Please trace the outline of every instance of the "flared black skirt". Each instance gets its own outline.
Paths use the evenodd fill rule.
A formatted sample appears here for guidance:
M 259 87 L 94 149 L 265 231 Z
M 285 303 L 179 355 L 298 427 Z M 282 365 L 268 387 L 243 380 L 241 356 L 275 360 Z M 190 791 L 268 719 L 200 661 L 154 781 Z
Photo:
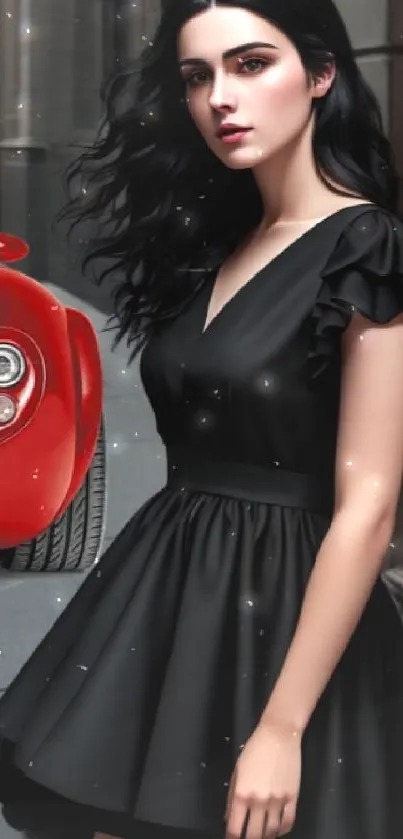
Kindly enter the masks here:
M 1 770 L 3 779 L 1 796 L 7 807 L 21 800 L 42 803 L 44 813 L 65 821 L 66 814 L 95 830 L 117 833 L 140 821 L 220 835 L 224 828 L 223 817 L 230 776 L 242 745 L 253 731 L 279 673 L 294 632 L 307 582 L 330 518 L 308 510 L 194 490 L 166 487 L 140 509 L 107 551 L 0 701 Z M 302 783 L 296 824 L 291 839 L 401 839 L 403 827 L 403 632 L 398 613 L 383 583 L 379 581 L 353 638 L 313 716 L 303 741 Z

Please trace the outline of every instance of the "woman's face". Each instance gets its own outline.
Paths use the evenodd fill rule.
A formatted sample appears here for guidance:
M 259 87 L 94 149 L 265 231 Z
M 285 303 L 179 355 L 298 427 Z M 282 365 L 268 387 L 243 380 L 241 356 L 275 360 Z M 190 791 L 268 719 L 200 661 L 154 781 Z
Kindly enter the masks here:
M 275 156 L 298 141 L 312 120 L 312 99 L 325 95 L 331 85 L 333 76 L 331 72 L 315 84 L 308 79 L 297 50 L 289 39 L 265 19 L 242 8 L 217 6 L 201 13 L 188 21 L 181 30 L 178 41 L 178 54 L 182 76 L 186 83 L 186 94 L 189 111 L 200 133 L 214 154 L 227 166 L 234 169 L 252 168 Z

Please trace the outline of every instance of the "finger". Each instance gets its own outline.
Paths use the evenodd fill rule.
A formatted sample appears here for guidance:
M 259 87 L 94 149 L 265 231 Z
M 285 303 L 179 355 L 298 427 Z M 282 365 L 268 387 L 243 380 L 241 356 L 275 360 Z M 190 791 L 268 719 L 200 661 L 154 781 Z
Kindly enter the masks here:
M 281 822 L 281 817 L 283 806 L 281 803 L 272 800 L 267 808 L 267 816 L 265 826 L 265 830 L 263 839 L 278 839 Z
M 296 815 L 296 802 L 288 802 L 284 807 L 281 815 L 279 831 L 278 832 L 278 837 L 284 836 L 289 833 L 292 829 L 295 823 Z
M 245 832 L 245 839 L 263 839 L 265 831 L 265 826 L 267 818 L 266 805 L 254 803 L 250 805 L 248 821 Z
M 238 799 L 236 795 L 233 795 L 227 822 L 226 836 L 230 839 L 238 839 L 246 833 L 245 824 L 249 814 L 248 811 L 248 805 Z

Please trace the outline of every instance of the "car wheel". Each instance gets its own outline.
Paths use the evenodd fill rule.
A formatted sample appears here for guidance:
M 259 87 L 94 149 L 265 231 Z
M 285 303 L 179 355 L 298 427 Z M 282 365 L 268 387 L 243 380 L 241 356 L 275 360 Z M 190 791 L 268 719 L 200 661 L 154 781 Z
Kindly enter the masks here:
M 104 423 L 102 423 L 93 460 L 83 485 L 65 512 L 43 533 L 34 539 L 13 548 L 0 551 L 0 566 L 13 572 L 37 572 L 84 571 L 92 566 L 99 557 L 103 538 L 106 508 L 106 448 Z

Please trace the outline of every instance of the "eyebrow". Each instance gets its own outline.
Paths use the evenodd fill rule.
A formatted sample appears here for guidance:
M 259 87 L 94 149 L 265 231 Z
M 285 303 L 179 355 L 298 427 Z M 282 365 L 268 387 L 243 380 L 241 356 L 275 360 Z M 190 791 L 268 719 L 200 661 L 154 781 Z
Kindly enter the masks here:
M 223 53 L 223 58 L 226 60 L 251 50 L 259 48 L 278 49 L 275 45 L 269 43 L 256 41 L 248 43 L 229 49 Z M 189 65 L 205 65 L 208 63 L 205 59 L 197 58 L 185 58 L 180 60 L 179 64 L 180 68 Z

